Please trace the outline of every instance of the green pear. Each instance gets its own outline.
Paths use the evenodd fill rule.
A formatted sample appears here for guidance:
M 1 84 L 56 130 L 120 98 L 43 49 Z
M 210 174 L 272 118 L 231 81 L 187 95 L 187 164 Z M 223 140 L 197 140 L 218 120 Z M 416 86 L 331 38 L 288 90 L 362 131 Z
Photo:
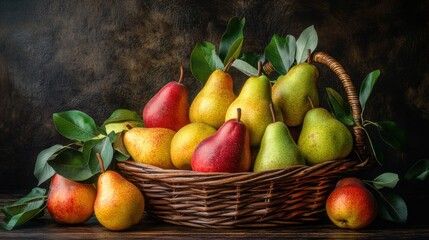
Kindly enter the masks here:
M 225 114 L 229 106 L 237 97 L 233 90 L 233 80 L 230 74 L 217 68 L 209 77 L 204 86 L 196 96 L 192 102 L 189 111 L 190 122 L 202 122 L 212 126 L 217 129 L 224 123 L 225 118 Z
M 280 76 L 274 84 L 272 88 L 272 97 L 274 104 L 280 108 L 283 114 L 283 119 L 287 126 L 297 126 L 302 124 L 306 112 L 310 110 L 311 106 L 307 99 L 309 95 L 313 100 L 314 107 L 319 107 L 319 97 L 317 85 L 318 69 L 314 65 L 307 63 L 301 63 L 296 65 L 289 70 L 287 74 Z
M 303 155 L 293 139 L 285 123 L 281 121 L 277 121 L 273 117 L 273 122 L 267 126 L 261 142 L 261 146 L 256 158 L 254 165 L 253 171 L 256 172 L 268 170 L 272 170 L 285 168 L 296 165 L 305 165 L 305 160 Z
M 353 145 L 353 139 L 349 129 L 324 108 L 318 107 L 320 108 L 315 108 L 308 111 L 304 119 L 301 133 L 298 139 L 298 145 L 304 155 L 308 164 L 311 165 L 331 160 L 340 159 L 346 157 L 351 152 Z
M 245 82 L 237 98 L 232 102 L 227 111 L 225 117 L 225 121 L 236 118 L 236 109 L 238 108 L 242 109 L 242 114 L 241 119 L 249 130 L 250 136 L 250 143 L 252 147 L 259 147 L 266 127 L 272 122 L 272 117 L 270 109 L 270 104 L 272 104 L 271 93 L 271 84 L 269 78 L 263 74 L 258 76 L 249 77 Z M 283 121 L 283 118 L 280 109 L 274 105 L 276 117 L 279 121 Z
M 140 190 L 132 183 L 127 180 L 118 173 L 112 170 L 105 171 L 100 155 L 97 154 L 102 168 L 102 172 L 97 181 L 97 194 L 94 205 L 94 210 L 97 220 L 107 229 L 115 231 L 124 230 L 140 222 L 144 215 L 145 204 L 144 197 Z

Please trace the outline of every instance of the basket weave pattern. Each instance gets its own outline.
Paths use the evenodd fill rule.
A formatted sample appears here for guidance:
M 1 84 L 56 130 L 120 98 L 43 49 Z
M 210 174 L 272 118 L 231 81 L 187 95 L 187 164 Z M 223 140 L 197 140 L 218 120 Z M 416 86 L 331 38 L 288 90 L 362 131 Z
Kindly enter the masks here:
M 285 169 L 260 172 L 225 173 L 205 173 L 183 170 L 168 170 L 132 161 L 127 161 L 117 164 L 118 169 L 125 177 L 136 185 L 144 194 L 146 201 L 146 212 L 156 218 L 172 224 L 203 228 L 267 227 L 301 223 L 319 220 L 325 211 L 325 201 L 330 192 L 334 187 L 339 178 L 362 170 L 368 166 L 369 158 L 365 151 L 365 141 L 360 124 L 360 118 L 361 110 L 356 92 L 350 78 L 339 63 L 324 52 L 317 52 L 312 57 L 312 61 L 324 64 L 334 71 L 342 82 L 356 123 L 353 128 L 354 144 L 354 152 L 345 159 L 340 159 L 326 162 L 312 166 L 296 166 Z

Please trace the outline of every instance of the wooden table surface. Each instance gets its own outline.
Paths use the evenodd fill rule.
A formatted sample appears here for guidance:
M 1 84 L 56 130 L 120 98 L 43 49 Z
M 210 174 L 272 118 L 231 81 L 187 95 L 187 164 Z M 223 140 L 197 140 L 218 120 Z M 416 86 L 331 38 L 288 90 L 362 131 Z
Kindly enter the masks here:
M 269 228 L 214 229 L 204 229 L 178 226 L 158 221 L 149 216 L 145 216 L 141 223 L 125 231 L 117 232 L 110 231 L 101 226 L 94 217 L 84 224 L 71 226 L 58 224 L 50 217 L 46 210 L 44 216 L 38 219 L 33 220 L 11 231 L 0 230 L 0 239 L 109 239 L 150 239 L 154 238 L 173 239 L 202 239 L 206 238 L 221 239 L 233 238 L 238 239 L 321 239 L 414 239 L 429 239 L 429 221 L 411 224 L 396 224 L 377 221 L 365 229 L 359 230 L 353 230 L 341 229 L 335 226 L 326 220 L 318 223 Z M 18 195 L 10 195 L 0 194 L 0 207 L 17 199 Z M 3 219 L 3 214 L 0 212 L 0 218 Z

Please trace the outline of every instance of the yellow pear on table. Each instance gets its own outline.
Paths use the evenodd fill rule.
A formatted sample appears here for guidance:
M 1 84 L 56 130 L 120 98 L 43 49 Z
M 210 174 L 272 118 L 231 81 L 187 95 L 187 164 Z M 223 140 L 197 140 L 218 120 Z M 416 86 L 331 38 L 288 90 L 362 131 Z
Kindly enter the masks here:
M 344 158 L 352 151 L 353 145 L 353 138 L 349 129 L 324 108 L 319 107 L 309 110 L 305 116 L 301 132 L 298 139 L 298 146 L 301 150 L 309 165 L 313 165 L 327 161 Z
M 126 149 L 134 161 L 151 165 L 161 168 L 166 169 L 176 169 L 172 162 L 170 152 L 171 142 L 176 132 L 170 129 L 164 128 L 152 128 L 136 127 L 129 130 L 124 134 L 123 138 L 123 142 Z
M 210 136 L 216 133 L 216 129 L 208 124 L 200 122 L 194 122 L 196 123 L 191 123 L 179 129 L 172 139 L 170 152 L 172 161 L 176 168 L 184 170 L 192 170 L 191 163 L 192 156 L 197 146 L 201 141 Z
M 105 170 L 103 166 L 101 158 L 99 154 L 98 155 L 102 168 L 102 172 L 97 181 L 97 194 L 94 205 L 94 210 L 97 220 L 107 229 L 115 231 L 124 230 L 140 222 L 144 215 L 145 204 L 144 197 L 140 190 L 132 183 L 127 180 L 118 173 L 112 170 Z
M 272 97 L 273 101 L 282 111 L 284 121 L 287 126 L 298 126 L 302 124 L 305 114 L 312 108 L 308 100 L 309 95 L 313 100 L 314 107 L 319 107 L 319 95 L 317 85 L 317 80 L 319 73 L 315 65 L 304 62 L 306 63 L 301 63 L 291 68 L 286 74 L 279 77 L 272 87 Z
M 234 92 L 233 87 L 233 80 L 230 74 L 222 70 L 218 69 L 212 72 L 204 86 L 192 101 L 189 112 L 190 122 L 202 122 L 210 125 L 217 129 L 224 123 L 226 112 L 229 106 L 237 97 Z
M 250 136 L 250 145 L 253 147 L 259 147 L 266 127 L 272 122 L 272 117 L 270 108 L 270 104 L 272 104 L 271 93 L 271 84 L 269 78 L 264 75 L 250 77 L 246 80 L 237 98 L 229 107 L 225 116 L 225 121 L 236 118 L 236 109 L 238 108 L 242 109 L 241 120 L 249 130 Z M 283 118 L 280 109 L 274 105 L 274 109 L 276 117 L 279 121 L 283 121 Z

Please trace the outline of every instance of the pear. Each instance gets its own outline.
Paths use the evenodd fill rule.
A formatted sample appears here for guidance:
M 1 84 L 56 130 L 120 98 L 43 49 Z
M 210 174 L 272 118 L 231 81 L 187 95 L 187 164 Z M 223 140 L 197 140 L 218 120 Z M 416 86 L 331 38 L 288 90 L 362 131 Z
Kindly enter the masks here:
M 180 129 L 174 136 L 171 142 L 171 146 L 170 151 L 171 159 L 174 165 L 178 169 L 187 170 L 191 170 L 191 162 L 192 156 L 198 144 L 203 140 L 208 137 L 212 135 L 216 132 L 215 128 L 207 124 L 200 122 L 195 122 L 187 125 Z
M 188 91 L 182 83 L 183 77 L 183 66 L 180 69 L 180 77 L 178 82 L 172 81 L 167 84 L 162 88 L 148 101 L 143 110 L 142 117 L 146 128 L 168 128 L 175 131 L 179 130 L 182 127 L 190 122 L 189 118 Z
M 173 138 L 176 132 L 170 129 L 166 128 L 153 128 L 135 127 L 125 132 L 123 138 L 123 142 L 126 149 L 134 161 L 151 165 L 161 168 L 166 169 L 175 169 L 175 168 L 171 160 L 170 150 L 172 138 Z
M 270 104 L 272 104 L 271 93 L 271 86 L 269 78 L 264 75 L 250 77 L 246 80 L 237 98 L 229 107 L 225 116 L 225 121 L 236 118 L 236 109 L 238 108 L 242 109 L 242 114 L 241 119 L 249 130 L 250 136 L 250 144 L 252 147 L 256 147 L 260 146 L 261 140 L 267 126 L 272 122 L 272 118 L 270 108 Z M 280 109 L 274 105 L 276 118 L 281 121 L 283 120 Z
M 249 133 L 244 123 L 240 119 L 241 113 L 241 109 L 236 109 L 237 113 L 236 119 L 232 119 L 227 121 L 218 129 L 216 133 L 200 142 L 195 150 L 191 160 L 192 170 L 202 172 L 225 172 L 232 173 L 250 171 L 251 161 L 249 138 Z
M 226 112 L 229 106 L 237 97 L 233 90 L 233 80 L 230 74 L 224 71 L 218 69 L 212 72 L 204 86 L 192 101 L 189 112 L 190 122 L 202 122 L 210 125 L 217 129 L 224 123 Z
M 302 130 L 298 139 L 298 146 L 303 153 L 306 160 L 309 165 L 313 165 L 327 161 L 344 158 L 351 152 L 353 145 L 353 139 L 349 129 L 324 108 L 319 107 L 309 110 L 305 116 L 302 128 Z
M 94 210 L 97 220 L 107 229 L 115 231 L 124 230 L 140 222 L 144 215 L 145 204 L 144 197 L 140 190 L 133 184 L 127 180 L 118 173 L 112 170 L 105 171 L 100 154 L 97 153 L 102 170 L 102 172 L 98 178 L 97 183 L 97 194 L 94 205 Z
M 96 198 L 96 190 L 94 185 L 81 183 L 70 180 L 58 174 L 54 174 L 51 180 L 50 189 L 47 201 L 47 208 L 50 215 L 56 222 L 63 224 L 78 224 L 83 223 L 93 216 L 94 212 L 94 202 Z
M 319 97 L 317 85 L 317 79 L 319 74 L 318 69 L 314 65 L 305 62 L 294 66 L 289 70 L 287 74 L 279 76 L 279 77 L 272 87 L 272 97 L 274 104 L 278 106 L 282 112 L 284 121 L 287 126 L 296 126 L 301 125 L 305 116 L 306 112 L 310 110 L 311 106 L 307 98 L 309 95 L 313 100 L 314 107 L 319 107 Z
M 273 117 L 273 122 L 267 126 L 262 139 L 261 146 L 256 158 L 253 169 L 254 172 L 269 170 L 281 169 L 296 165 L 305 165 L 305 160 L 303 155 L 293 139 L 290 133 L 288 128 L 283 121 L 276 121 L 274 112 L 272 109 Z

